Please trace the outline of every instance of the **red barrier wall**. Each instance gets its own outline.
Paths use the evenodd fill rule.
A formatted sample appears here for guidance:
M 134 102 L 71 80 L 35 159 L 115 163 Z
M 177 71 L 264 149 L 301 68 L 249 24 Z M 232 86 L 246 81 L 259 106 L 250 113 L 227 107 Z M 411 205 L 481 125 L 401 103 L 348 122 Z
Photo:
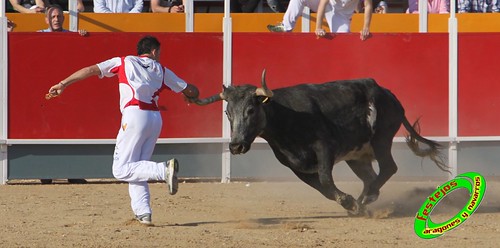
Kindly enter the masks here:
M 48 101 L 43 98 L 51 86 L 80 68 L 117 56 L 136 54 L 136 42 L 145 34 L 137 33 L 92 33 L 87 37 L 81 37 L 75 33 L 10 33 L 9 38 L 9 128 L 8 139 L 46 139 L 53 138 L 60 139 L 69 138 L 80 139 L 115 138 L 120 124 L 120 119 L 117 77 L 100 79 L 94 77 L 77 83 L 69 87 L 62 96 Z M 221 34 L 155 33 L 162 44 L 161 60 L 163 64 L 187 81 L 198 86 L 203 93 L 222 86 L 222 43 Z M 221 128 L 222 108 L 220 104 L 203 107 L 188 105 L 184 101 L 182 94 L 175 94 L 171 92 L 164 92 L 160 97 L 164 126 L 161 137 L 221 137 Z
M 422 116 L 420 121 L 423 134 L 435 136 L 447 136 L 448 132 L 448 34 L 390 34 L 376 35 L 372 38 L 365 41 L 361 41 L 358 34 L 340 34 L 328 39 L 316 39 L 314 35 L 306 34 L 285 33 L 281 34 L 256 35 L 252 34 L 235 34 L 233 40 L 233 63 L 234 75 L 233 82 L 251 82 L 255 84 L 259 84 L 262 69 L 267 68 L 267 83 L 270 88 L 274 88 L 302 83 L 318 83 L 334 80 L 369 77 L 373 78 L 381 85 L 389 89 L 396 94 L 405 107 L 408 118 L 411 122 Z
M 270 89 L 302 83 L 319 83 L 333 80 L 366 77 L 372 77 L 381 85 L 391 90 L 403 103 L 410 121 L 421 118 L 422 134 L 429 136 L 448 136 L 448 35 L 443 33 L 423 34 L 375 34 L 368 41 L 360 41 L 358 33 L 340 34 L 328 39 L 316 39 L 312 34 L 288 33 L 234 33 L 233 38 L 233 84 L 251 83 L 258 86 L 262 70 L 267 69 L 267 81 Z M 71 86 L 61 97 L 48 101 L 43 98 L 50 86 L 80 68 L 112 57 L 135 53 L 135 43 L 145 33 L 93 33 L 88 37 L 81 37 L 74 33 L 9 33 L 9 139 L 90 138 L 114 138 L 119 127 L 117 78 L 103 79 L 91 78 Z M 494 48 L 500 41 L 500 34 L 460 34 L 459 39 L 459 136 L 499 136 L 500 132 L 496 125 L 498 115 L 492 112 L 500 103 L 497 96 L 499 86 L 495 77 L 497 52 Z M 155 33 L 162 43 L 162 62 L 187 81 L 198 85 L 203 97 L 218 93 L 222 84 L 222 33 Z M 168 92 L 161 95 L 160 105 L 164 107 L 164 130 L 160 137 L 221 137 L 222 106 L 218 103 L 202 107 L 185 104 L 182 96 Z
M 498 60 L 500 53 L 496 48 L 500 42 L 500 33 L 469 33 L 459 35 L 458 45 L 459 53 L 458 75 L 459 83 L 459 111 L 458 115 L 459 125 L 459 136 L 500 136 L 500 129 L 498 126 L 500 119 L 497 111 L 500 107 L 500 82 L 498 74 L 500 69 Z

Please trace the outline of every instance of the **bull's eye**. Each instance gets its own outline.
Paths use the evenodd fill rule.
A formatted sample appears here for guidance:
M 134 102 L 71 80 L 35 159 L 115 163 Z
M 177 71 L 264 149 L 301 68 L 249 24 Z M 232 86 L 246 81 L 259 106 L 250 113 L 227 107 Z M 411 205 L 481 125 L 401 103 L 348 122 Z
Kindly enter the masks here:
M 249 116 L 254 114 L 255 112 L 254 108 L 250 108 L 248 109 L 247 110 L 247 115 Z

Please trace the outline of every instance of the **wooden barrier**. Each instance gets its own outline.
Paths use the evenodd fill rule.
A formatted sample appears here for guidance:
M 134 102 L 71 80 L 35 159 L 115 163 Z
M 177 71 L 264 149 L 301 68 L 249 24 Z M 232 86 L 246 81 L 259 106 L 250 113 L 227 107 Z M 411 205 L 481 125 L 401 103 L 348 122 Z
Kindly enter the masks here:
M 91 32 L 185 32 L 185 14 L 151 13 L 129 14 L 110 14 L 80 13 L 79 18 L 79 29 L 84 29 Z M 374 14 L 371 27 L 371 33 L 392 33 L 419 32 L 418 14 Z M 234 32 L 268 32 L 266 25 L 280 22 L 284 14 L 272 13 L 236 13 L 231 15 Z M 458 32 L 500 32 L 500 14 L 492 13 L 483 13 L 479 14 L 457 14 Z M 43 14 L 30 14 L 6 13 L 7 17 L 15 22 L 17 26 L 14 31 L 21 32 L 34 31 L 47 28 Z M 222 25 L 223 13 L 195 13 L 194 18 L 194 32 L 222 32 Z M 430 14 L 428 21 L 428 32 L 448 32 L 448 14 Z M 352 32 L 360 32 L 363 22 L 363 14 L 354 14 L 352 21 Z M 310 31 L 315 29 L 316 13 L 311 15 Z M 66 14 L 65 29 L 69 24 L 69 20 Z M 299 27 L 293 32 L 301 32 Z M 301 25 L 300 20 L 297 27 Z
M 233 60 L 232 82 L 236 85 L 244 83 L 259 85 L 262 70 L 266 68 L 268 72 L 268 84 L 270 88 L 284 87 L 301 83 L 318 83 L 333 80 L 366 77 L 372 78 L 395 93 L 404 105 L 409 119 L 414 120 L 421 117 L 423 135 L 448 136 L 448 35 L 444 33 L 426 34 L 419 33 L 379 34 L 366 41 L 361 41 L 358 34 L 339 34 L 327 39 L 316 39 L 313 35 L 296 33 L 234 33 L 233 38 Z M 50 101 L 43 99 L 49 87 L 79 68 L 116 56 L 134 54 L 136 41 L 146 33 L 95 33 L 85 38 L 73 33 L 12 33 L 9 38 L 9 139 L 20 139 L 77 138 L 81 139 L 114 138 L 119 125 L 117 78 L 99 79 L 95 77 L 74 85 L 61 97 Z M 498 52 L 494 48 L 500 41 L 500 34 L 496 33 L 459 34 L 459 112 L 459 136 L 500 136 L 498 115 L 492 113 L 500 103 L 497 93 L 500 89 L 496 76 Z M 220 92 L 222 84 L 222 33 L 156 33 L 162 44 L 162 61 L 186 80 L 199 86 L 202 96 L 208 96 Z M 181 95 L 167 93 L 162 95 L 160 103 L 164 110 L 165 128 L 160 137 L 190 138 L 205 137 L 222 137 L 222 104 L 216 104 L 202 107 L 185 104 Z M 36 47 L 35 51 L 25 47 Z
M 100 62 L 113 57 L 136 54 L 136 43 L 145 33 L 94 33 L 87 37 L 82 37 L 75 33 L 12 33 L 9 37 L 9 139 L 66 139 L 70 138 L 85 139 L 113 139 L 118 131 L 120 118 L 118 88 L 118 81 L 117 77 L 100 79 L 93 77 L 73 85 L 60 97 L 48 101 L 43 98 L 50 87 L 80 68 Z M 155 33 L 162 44 L 162 55 L 163 64 L 171 69 L 188 82 L 197 85 L 202 93 L 222 88 L 222 41 L 220 34 L 206 33 L 202 34 L 184 33 Z M 164 120 L 164 127 L 161 136 L 170 138 L 209 137 L 217 137 L 221 135 L 222 106 L 215 104 L 203 108 L 187 104 L 182 95 L 167 91 L 162 93 L 159 104 Z

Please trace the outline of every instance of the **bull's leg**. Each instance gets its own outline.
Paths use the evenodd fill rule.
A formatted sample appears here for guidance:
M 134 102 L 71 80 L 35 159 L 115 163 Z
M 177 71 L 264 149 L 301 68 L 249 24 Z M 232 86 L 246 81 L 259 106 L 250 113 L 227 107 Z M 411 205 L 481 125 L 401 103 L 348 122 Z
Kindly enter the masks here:
M 346 161 L 346 162 L 352 170 L 363 182 L 363 190 L 357 200 L 360 204 L 362 202 L 367 194 L 369 189 L 372 182 L 376 179 L 377 175 L 374 170 L 372 164 L 371 160 L 348 160 L 350 161 Z
M 375 201 L 378 197 L 380 192 L 380 188 L 397 172 L 397 166 L 392 156 L 391 152 L 392 142 L 392 138 L 388 138 L 383 140 L 378 140 L 372 141 L 372 146 L 374 151 L 375 157 L 378 162 L 380 172 L 376 178 L 371 184 L 365 198 L 361 201 L 365 205 Z
M 334 183 L 330 171 L 330 183 L 323 184 L 320 180 L 320 175 L 317 173 L 310 174 L 292 170 L 295 174 L 300 179 L 307 184 L 317 190 L 328 199 L 333 200 L 337 202 L 347 210 L 355 213 L 356 214 L 361 211 L 361 206 L 352 196 L 345 193 L 339 190 Z

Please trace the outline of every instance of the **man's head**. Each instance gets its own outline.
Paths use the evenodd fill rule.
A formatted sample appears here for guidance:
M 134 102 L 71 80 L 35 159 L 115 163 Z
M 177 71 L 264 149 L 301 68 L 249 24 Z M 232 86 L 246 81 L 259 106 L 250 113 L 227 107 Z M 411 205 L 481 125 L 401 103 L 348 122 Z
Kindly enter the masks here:
M 147 55 L 151 58 L 156 60 L 159 61 L 160 55 L 160 42 L 155 37 L 151 36 L 145 36 L 138 42 L 137 47 L 137 55 Z
M 57 5 L 50 5 L 46 10 L 46 14 L 45 18 L 46 22 L 51 30 L 51 31 L 55 32 L 59 32 L 63 31 L 64 16 L 63 13 L 61 6 Z

